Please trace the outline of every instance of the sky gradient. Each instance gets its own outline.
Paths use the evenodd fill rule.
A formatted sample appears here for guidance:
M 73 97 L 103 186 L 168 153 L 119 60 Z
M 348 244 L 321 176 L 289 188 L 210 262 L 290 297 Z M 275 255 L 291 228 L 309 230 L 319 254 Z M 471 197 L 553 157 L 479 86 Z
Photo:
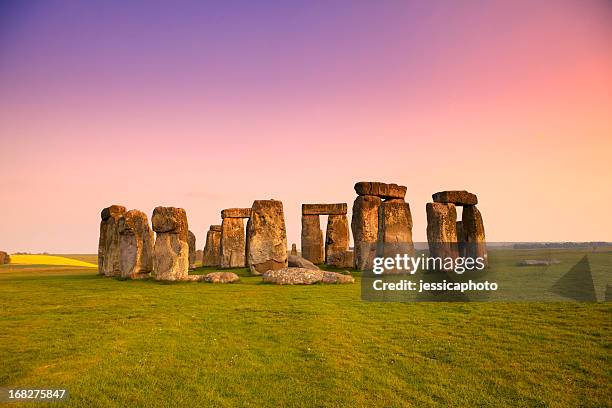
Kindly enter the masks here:
M 100 209 L 118 203 L 150 214 L 158 204 L 184 207 L 201 250 L 209 224 L 219 224 L 221 208 L 250 206 L 254 199 L 279 198 L 284 204 L 289 244 L 300 242 L 300 203 L 347 202 L 352 206 L 355 181 L 384 181 L 406 185 L 414 222 L 413 240 L 425 241 L 425 205 L 437 190 L 466 189 L 478 195 L 488 241 L 612 241 L 612 219 L 608 214 L 612 201 L 612 7 L 607 1 L 465 1 L 223 2 L 82 2 L 64 1 L 2 2 L 0 15 L 0 249 L 12 252 L 96 253 Z

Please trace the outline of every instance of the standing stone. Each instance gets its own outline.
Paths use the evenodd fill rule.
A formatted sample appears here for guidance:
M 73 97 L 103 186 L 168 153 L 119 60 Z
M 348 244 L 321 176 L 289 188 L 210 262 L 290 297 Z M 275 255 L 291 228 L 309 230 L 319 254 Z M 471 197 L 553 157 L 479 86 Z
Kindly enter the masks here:
M 98 253 L 98 273 L 107 276 L 121 276 L 120 258 L 119 237 L 119 221 L 126 211 L 125 207 L 117 205 L 112 205 L 101 210 L 101 216 L 100 231 Z
M 323 233 L 320 226 L 320 220 L 318 215 L 302 215 L 301 245 L 302 257 L 315 264 L 320 264 L 324 262 Z
M 378 211 L 382 201 L 379 197 L 367 195 L 360 195 L 354 200 L 351 226 L 353 234 L 355 248 L 354 253 L 355 268 L 359 270 L 371 270 L 373 267 L 373 260 L 376 255 L 378 232 Z
M 222 222 L 221 245 L 221 260 L 220 264 L 221 268 L 240 268 L 245 266 L 245 232 L 243 218 L 224 218 Z
M 285 268 L 288 266 L 287 241 L 282 201 L 272 200 L 257 200 L 253 202 L 251 217 L 251 222 L 248 229 L 249 241 L 249 264 L 252 274 L 259 275 L 267 271 Z
M 250 216 L 247 221 L 246 227 L 245 250 L 245 264 L 248 263 L 249 257 L 249 237 L 248 233 L 251 223 L 251 221 Z
M 326 264 L 330 264 L 330 259 L 338 259 L 334 256 L 338 253 L 343 253 L 349 249 L 349 232 L 348 219 L 346 215 L 329 215 L 327 224 L 325 248 L 325 254 Z
M 298 255 L 297 251 L 297 247 L 295 243 L 292 244 L 291 252 L 290 254 L 294 256 L 297 256 Z
M 430 252 L 430 256 L 444 258 L 449 257 L 454 259 L 459 256 L 457 244 L 457 235 L 456 224 L 457 218 L 455 205 L 451 203 L 427 203 L 426 207 L 427 219 L 427 236 Z
M 464 257 L 465 255 L 465 240 L 462 221 L 457 221 L 456 223 L 457 237 L 459 256 Z
M 205 247 L 203 251 L 203 266 L 213 266 L 217 267 L 221 265 L 220 256 L 221 234 L 222 229 L 221 225 L 211 225 L 207 234 Z
M 145 213 L 137 210 L 130 210 L 119 220 L 119 224 L 120 268 L 122 278 L 136 279 L 149 277 L 153 267 L 153 250 L 154 236 L 153 232 L 149 226 L 148 219 Z
M 412 218 L 409 204 L 402 199 L 389 199 L 381 203 L 379 210 L 379 230 L 377 256 L 382 257 L 394 257 L 398 254 L 402 255 L 407 254 L 410 256 L 414 256 L 414 245 L 412 239 Z
M 484 225 L 480 211 L 474 206 L 465 206 L 463 210 L 462 219 L 463 231 L 463 235 L 465 242 L 465 257 L 477 258 L 480 257 L 484 259 L 485 266 L 487 263 L 487 254 Z
M 188 235 L 189 257 L 189 269 L 195 269 L 196 255 L 196 239 L 195 235 L 192 231 L 188 231 Z
M 153 229 L 157 234 L 154 247 L 153 268 L 153 275 L 156 280 L 169 281 L 188 280 L 189 256 L 188 233 L 188 224 L 185 210 L 181 208 L 169 207 L 156 207 L 153 213 L 152 220 Z
M 10 256 L 7 252 L 1 251 L 0 252 L 0 265 L 7 264 L 11 263 L 10 262 Z

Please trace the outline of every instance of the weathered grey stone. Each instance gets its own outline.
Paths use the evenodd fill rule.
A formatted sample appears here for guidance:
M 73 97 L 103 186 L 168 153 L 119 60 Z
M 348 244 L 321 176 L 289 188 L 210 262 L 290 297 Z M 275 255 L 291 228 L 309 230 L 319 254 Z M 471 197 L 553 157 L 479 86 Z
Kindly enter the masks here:
M 349 249 L 349 230 L 348 219 L 346 215 L 329 215 L 328 220 L 326 233 L 325 252 L 326 264 L 330 265 L 330 259 L 335 259 L 334 255 L 338 253 L 343 253 Z
M 189 259 L 188 226 L 187 218 L 185 210 L 181 208 L 169 207 L 155 207 L 152 217 L 153 230 L 157 233 L 154 247 L 153 266 L 153 277 L 157 280 L 167 281 L 188 280 Z
M 251 210 L 250 208 L 228 208 L 230 209 L 225 209 L 221 211 L 221 215 L 222 219 L 227 218 L 250 218 Z
M 247 220 L 245 234 L 246 235 L 245 240 L 245 266 L 249 266 L 248 263 L 250 258 L 249 257 L 249 247 L 250 249 L 249 242 L 249 236 L 248 232 L 251 227 L 251 218 L 248 218 Z
M 457 221 L 456 223 L 457 237 L 459 256 L 464 257 L 465 255 L 465 238 L 463 230 L 463 226 L 462 221 Z
M 98 273 L 107 276 L 121 276 L 119 237 L 119 219 L 124 215 L 126 211 L 125 207 L 117 205 L 113 205 L 101 210 L 101 216 L 100 231 L 98 253 Z
M 464 246 L 465 250 L 465 256 L 470 257 L 475 259 L 479 257 L 484 259 L 485 266 L 487 263 L 487 252 L 484 225 L 480 211 L 474 206 L 466 206 L 463 208 L 462 221 L 462 225 L 463 237 L 465 242 Z
M 347 203 L 336 203 L 334 204 L 302 204 L 302 215 L 343 215 L 347 214 Z
M 240 280 L 238 275 L 234 273 L 230 272 L 213 272 L 205 275 L 203 281 L 211 283 L 232 283 L 237 282 Z
M 432 195 L 433 201 L 439 203 L 451 203 L 457 206 L 463 206 L 476 205 L 478 202 L 477 196 L 474 194 L 463 190 L 461 191 L 444 191 L 436 193 Z
M 189 269 L 195 269 L 196 255 L 196 238 L 195 234 L 191 231 L 188 231 L 188 235 L 189 257 Z
M 320 282 L 323 278 L 323 271 L 303 268 L 288 267 L 286 268 L 275 270 L 269 270 L 263 273 L 263 281 L 266 283 L 271 283 L 279 285 L 308 285 Z
M 245 253 L 246 249 L 245 242 L 245 233 L 244 222 L 242 218 L 224 218 L 222 222 L 222 228 L 220 250 L 221 257 L 220 262 L 220 268 L 237 268 L 245 266 Z
M 297 248 L 296 244 L 294 243 L 293 242 L 290 254 L 291 255 L 297 256 L 298 255 Z
M 318 215 L 303 215 L 302 218 L 301 243 L 301 256 L 315 264 L 320 264 L 324 262 L 324 254 L 323 233 L 320 226 L 320 219 Z
M 405 196 L 407 188 L 396 184 L 390 184 L 379 182 L 357 182 L 354 187 L 358 195 L 363 196 L 370 195 L 379 197 L 385 199 L 398 198 L 403 199 Z
M 320 269 L 320 268 L 311 262 L 304 258 L 300 256 L 296 255 L 289 255 L 288 258 L 288 266 L 290 267 L 294 267 L 310 269 L 316 270 Z
M 154 235 L 149 225 L 147 214 L 137 210 L 130 210 L 121 217 L 118 224 L 120 256 L 120 275 L 122 278 L 135 279 L 146 278 L 150 276 L 153 268 L 153 257 Z
M 347 284 L 354 283 L 354 279 L 351 275 L 343 274 L 335 272 L 324 271 L 323 276 L 320 282 L 327 284 Z
M 353 205 L 353 210 L 351 226 L 353 234 L 354 244 L 354 252 L 355 268 L 359 270 L 371 270 L 373 267 L 373 260 L 376 255 L 378 234 L 378 211 L 382 201 L 379 197 L 368 195 L 363 195 L 356 198 Z
M 339 268 L 353 268 L 355 264 L 354 257 L 354 252 L 350 250 L 345 250 L 347 251 L 336 252 L 328 256 L 327 255 L 326 265 L 333 266 Z
M 274 200 L 256 200 L 253 204 L 248 232 L 249 236 L 249 265 L 252 274 L 258 275 L 270 270 L 274 270 L 286 268 L 288 264 L 287 241 L 283 209 L 282 202 Z
M 427 219 L 427 236 L 430 252 L 430 256 L 444 258 L 456 258 L 459 256 L 457 242 L 457 237 L 456 224 L 457 218 L 455 204 L 447 203 L 427 203 L 426 207 Z
M 402 199 L 391 199 L 383 202 L 379 208 L 379 230 L 377 252 L 377 256 L 382 257 L 394 257 L 398 254 L 403 255 L 403 254 L 414 255 L 414 245 L 412 239 L 412 218 L 409 204 Z
M 7 252 L 1 251 L 0 252 L 0 265 L 7 264 L 11 263 L 10 262 L 10 256 Z
M 207 231 L 206 242 L 205 247 L 203 253 L 203 266 L 220 266 L 221 262 L 220 252 L 221 248 L 221 225 L 211 225 L 209 231 Z

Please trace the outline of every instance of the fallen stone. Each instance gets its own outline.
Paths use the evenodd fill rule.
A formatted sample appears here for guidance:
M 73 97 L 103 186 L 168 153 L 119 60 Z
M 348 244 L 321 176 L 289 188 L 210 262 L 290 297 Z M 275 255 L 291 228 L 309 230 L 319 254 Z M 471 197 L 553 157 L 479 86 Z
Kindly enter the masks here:
M 196 257 L 196 237 L 195 235 L 192 231 L 188 231 L 188 235 L 189 257 L 189 269 L 195 269 Z
M 351 226 L 354 240 L 354 252 L 355 268 L 362 271 L 373 269 L 373 260 L 376 256 L 378 233 L 378 212 L 382 201 L 379 197 L 368 195 L 363 195 L 356 198 L 353 205 L 353 210 Z
M 320 268 L 311 262 L 304 258 L 296 255 L 289 255 L 288 258 L 288 266 L 291 267 L 295 267 L 315 270 L 319 270 Z
M 355 184 L 354 188 L 357 194 L 361 196 L 376 196 L 385 199 L 398 198 L 403 199 L 405 196 L 407 190 L 406 186 L 402 186 L 395 184 L 390 184 L 379 182 L 359 182 Z
M 222 219 L 227 218 L 250 218 L 251 214 L 251 209 L 249 208 L 232 208 L 228 209 L 225 209 L 221 211 L 221 215 Z
M 354 278 L 350 275 L 333 272 L 325 271 L 322 278 L 321 282 L 327 284 L 347 284 L 354 283 Z
M 282 201 L 272 200 L 255 200 L 252 207 L 250 222 L 248 230 L 249 238 L 248 237 L 249 246 L 248 251 L 249 261 L 248 263 L 252 274 L 258 275 L 270 270 L 276 270 L 288 267 L 287 241 Z
M 345 250 L 347 251 L 336 252 L 328 256 L 326 262 L 327 265 L 332 266 L 339 268 L 353 268 L 355 264 L 354 259 L 354 252 L 350 250 Z
M 325 251 L 326 264 L 330 264 L 328 260 L 333 259 L 336 253 L 343 253 L 349 249 L 349 232 L 348 219 L 346 215 L 329 215 L 326 232 Z
M 234 273 L 230 272 L 213 272 L 205 275 L 202 281 L 213 283 L 232 283 L 237 282 L 240 280 L 238 275 Z
M 291 267 L 275 270 L 270 270 L 262 274 L 264 283 L 271 283 L 281 285 L 308 285 L 320 282 L 323 278 L 323 271 L 303 268 L 296 268 Z
M 147 215 L 141 211 L 135 210 L 130 210 L 121 217 L 118 225 L 120 256 L 120 277 L 130 279 L 139 279 L 149 277 L 153 269 L 153 257 L 154 235 L 149 225 Z
M 242 218 L 224 218 L 222 222 L 222 228 L 220 250 L 220 268 L 240 268 L 245 266 L 245 255 L 246 247 L 244 222 Z
M 558 264 L 560 264 L 560 261 L 555 259 L 545 260 L 540 260 L 531 259 L 527 260 L 523 260 L 518 262 L 517 265 L 520 266 L 548 266 Z
M 343 215 L 347 214 L 347 203 L 336 203 L 334 204 L 302 204 L 302 215 Z
M 211 225 L 209 231 L 207 231 L 206 242 L 203 252 L 203 261 L 202 259 L 203 266 L 220 266 L 221 262 L 220 250 L 221 240 L 221 225 Z
M 323 233 L 320 227 L 320 219 L 318 215 L 302 215 L 301 246 L 301 252 L 303 257 L 315 264 L 320 264 L 324 262 L 324 250 Z
M 464 190 L 460 191 L 444 191 L 436 193 L 432 195 L 433 201 L 439 203 L 451 203 L 457 206 L 463 206 L 476 205 L 478 202 L 477 196 L 474 194 Z

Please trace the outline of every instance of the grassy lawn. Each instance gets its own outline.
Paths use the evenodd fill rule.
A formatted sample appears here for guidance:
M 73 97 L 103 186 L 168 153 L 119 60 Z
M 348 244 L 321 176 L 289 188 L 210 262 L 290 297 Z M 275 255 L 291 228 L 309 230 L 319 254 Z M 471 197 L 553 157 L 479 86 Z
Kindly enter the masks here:
M 246 269 L 237 271 L 242 277 L 240 283 L 229 285 L 198 283 L 163 284 L 152 281 L 125 281 L 97 276 L 95 270 L 77 267 L 9 265 L 0 268 L 0 386 L 68 388 L 71 400 L 57 406 L 139 406 L 156 407 L 179 406 L 485 406 L 611 406 L 612 384 L 612 308 L 609 303 L 377 303 L 360 301 L 360 285 L 318 285 L 303 287 L 263 285 L 260 278 L 247 276 Z M 95 263 L 95 255 L 81 255 L 75 259 Z M 209 272 L 201 267 L 196 273 Z

